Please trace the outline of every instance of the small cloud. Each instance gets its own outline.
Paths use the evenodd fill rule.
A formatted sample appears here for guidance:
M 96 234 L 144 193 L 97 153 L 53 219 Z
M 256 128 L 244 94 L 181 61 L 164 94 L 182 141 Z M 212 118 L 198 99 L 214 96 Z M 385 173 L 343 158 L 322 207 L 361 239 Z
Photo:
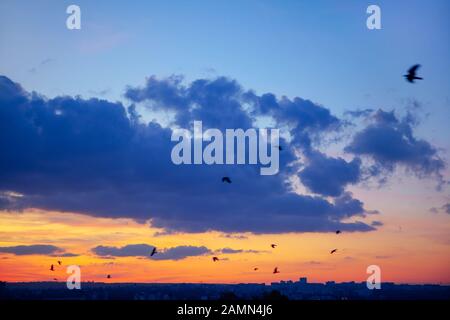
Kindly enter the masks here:
M 166 249 L 150 258 L 157 260 L 180 260 L 188 257 L 195 256 L 200 256 L 210 254 L 212 251 L 204 246 L 196 247 L 198 246 L 179 246 L 167 249 Z
M 97 90 L 89 90 L 88 93 L 93 95 L 96 96 L 104 96 L 111 92 L 111 89 L 107 88 L 109 89 Z
M 67 252 L 68 253 L 64 253 L 60 255 L 57 256 L 64 257 L 76 257 L 80 255 L 78 254 Z
M 311 265 L 320 265 L 323 263 L 321 262 L 312 260 L 307 262 L 304 264 Z
M 373 109 L 368 108 L 366 109 L 361 109 L 350 111 L 345 111 L 344 114 L 345 115 L 356 118 L 366 118 L 370 116 L 374 111 Z M 365 95 L 366 97 L 370 97 L 370 93 L 369 95 Z
M 38 70 L 39 70 L 49 64 L 53 63 L 56 60 L 52 58 L 47 58 L 43 60 L 38 64 L 38 65 L 31 68 L 27 71 L 34 74 L 38 72 Z
M 150 254 L 155 246 L 144 244 L 131 244 L 122 247 L 102 246 L 101 245 L 91 249 L 91 251 L 102 258 L 119 257 L 137 257 L 142 258 L 144 257 L 155 260 L 179 260 L 193 256 L 199 256 L 209 254 L 213 251 L 203 246 L 180 246 L 164 249 L 158 249 L 158 253 L 150 258 Z
M 239 249 L 227 248 L 223 248 L 216 251 L 218 253 L 227 254 L 244 253 L 259 253 L 263 252 L 263 251 L 248 249 L 250 250 Z
M 429 209 L 430 212 L 436 214 L 440 212 L 444 212 L 445 213 L 450 214 L 450 203 L 447 203 L 445 204 L 439 208 L 433 207 Z
M 244 235 L 236 234 L 225 234 L 221 235 L 221 237 L 233 239 L 244 240 L 244 239 L 248 239 L 248 237 Z
M 225 248 L 221 249 L 218 251 L 224 254 L 230 254 L 239 253 L 244 252 L 242 251 L 244 250 L 240 249 Z
M 310 178 L 318 173 L 310 169 L 306 178 L 312 188 L 325 196 L 295 193 L 289 180 L 297 171 L 299 160 L 292 150 L 297 147 L 311 152 L 321 137 L 337 133 L 344 124 L 325 107 L 311 101 L 300 98 L 279 98 L 273 93 L 258 95 L 253 91 L 244 89 L 236 80 L 223 77 L 212 79 L 196 79 L 188 84 L 175 76 L 163 79 L 149 77 L 143 86 L 127 88 L 125 96 L 128 100 L 156 112 L 161 111 L 173 113 L 173 125 L 186 128 L 196 119 L 202 120 L 205 128 L 253 128 L 255 119 L 269 117 L 276 127 L 285 127 L 292 139 L 282 143 L 284 149 L 280 156 L 280 175 L 260 176 L 253 165 L 233 166 L 233 174 L 240 181 L 226 190 L 217 178 L 223 174 L 224 166 L 175 166 L 168 158 L 173 146 L 169 143 L 173 130 L 154 121 L 144 126 L 133 118 L 123 104 L 102 99 L 84 99 L 80 97 L 60 96 L 48 99 L 38 94 L 31 94 L 7 77 L 0 76 L 0 106 L 6 106 L 16 112 L 7 112 L 1 117 L 0 126 L 5 124 L 6 135 L 11 138 L 0 142 L 2 153 L 0 172 L 8 172 L 8 180 L 2 182 L 2 188 L 24 193 L 24 197 L 15 200 L 0 198 L 0 207 L 24 209 L 30 208 L 70 212 L 100 217 L 129 218 L 141 223 L 151 222 L 152 228 L 166 229 L 188 233 L 215 231 L 223 233 L 244 233 L 328 232 L 334 230 L 367 232 L 375 229 L 362 222 L 353 222 L 352 218 L 361 217 L 367 213 L 363 202 L 342 193 L 346 186 L 358 180 L 356 162 L 323 155 L 325 163 L 356 170 L 342 170 L 352 176 L 335 179 L 332 190 L 314 183 Z M 26 183 L 21 174 L 24 167 L 29 168 Z M 338 199 L 330 199 L 326 194 L 340 194 Z M 91 40 L 95 42 L 103 33 L 98 32 Z M 41 163 L 53 163 L 45 171 Z M 17 155 L 35 155 L 21 157 L 17 163 Z M 39 119 L 39 126 L 35 126 L 35 119 Z M 86 193 L 86 184 L 92 188 Z M 184 192 L 189 185 L 189 192 Z
M 55 59 L 49 58 L 42 60 L 40 64 L 41 66 L 44 65 L 48 64 L 55 61 Z
M 383 226 L 383 222 L 379 221 L 374 221 L 370 224 L 375 227 Z
M 60 256 L 60 255 L 64 254 L 64 250 L 58 247 L 51 245 L 46 245 L 38 244 L 36 245 L 24 245 L 5 247 L 0 247 L 0 253 L 8 253 L 16 255 L 56 255 Z
M 121 247 L 105 246 L 100 245 L 90 250 L 98 256 L 105 257 L 122 257 L 139 256 L 144 257 L 149 256 L 152 251 L 154 247 L 146 244 L 132 244 Z
M 437 188 L 440 189 L 445 183 L 443 175 L 443 171 L 446 167 L 445 162 L 440 156 L 437 148 L 427 141 L 415 137 L 414 132 L 417 121 L 410 111 L 406 117 L 398 118 L 394 111 L 387 112 L 380 109 L 370 116 L 370 124 L 354 135 L 350 144 L 345 147 L 345 151 L 356 156 L 371 158 L 375 163 L 372 169 L 372 177 L 384 172 L 391 173 L 399 166 L 404 167 L 420 179 L 434 177 L 438 182 Z

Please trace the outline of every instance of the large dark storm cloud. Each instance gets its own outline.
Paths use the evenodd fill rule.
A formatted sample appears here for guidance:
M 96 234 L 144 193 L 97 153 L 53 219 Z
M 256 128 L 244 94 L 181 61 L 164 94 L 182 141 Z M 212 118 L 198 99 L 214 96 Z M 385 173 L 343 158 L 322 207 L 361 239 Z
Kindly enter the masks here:
M 171 160 L 171 129 L 155 122 L 141 123 L 133 105 L 126 107 L 120 103 L 113 103 L 105 100 L 63 96 L 50 99 L 26 91 L 6 77 L 0 77 L 0 206 L 4 209 L 15 210 L 34 208 L 75 212 L 104 217 L 126 217 L 141 221 L 151 220 L 152 225 L 171 231 L 199 232 L 210 230 L 229 232 L 277 233 L 286 232 L 326 232 L 338 229 L 353 231 L 369 231 L 375 228 L 362 222 L 348 222 L 348 218 L 357 219 L 367 213 L 362 203 L 345 190 L 346 185 L 358 183 L 360 162 L 357 158 L 349 162 L 320 153 L 314 149 L 314 144 L 321 135 L 338 130 L 344 124 L 324 107 L 302 99 L 277 98 L 272 94 L 257 95 L 250 91 L 244 91 L 237 82 L 223 77 L 212 80 L 197 80 L 186 86 L 178 76 L 160 80 L 152 76 L 142 87 L 128 88 L 125 95 L 133 103 L 138 103 L 155 110 L 171 110 L 174 114 L 174 125 L 188 127 L 193 120 L 202 120 L 205 127 L 230 128 L 248 128 L 254 125 L 256 117 L 263 115 L 273 118 L 277 126 L 286 127 L 293 139 L 289 142 L 282 139 L 283 150 L 280 154 L 280 173 L 273 176 L 260 176 L 258 165 L 174 165 Z M 288 180 L 294 174 L 300 174 L 300 179 L 315 195 L 302 195 L 294 192 Z M 355 138 L 355 142 L 347 149 L 357 154 L 367 153 L 362 147 L 361 138 Z M 306 158 L 300 173 L 296 151 L 302 152 Z M 232 176 L 233 184 L 222 184 L 222 176 Z

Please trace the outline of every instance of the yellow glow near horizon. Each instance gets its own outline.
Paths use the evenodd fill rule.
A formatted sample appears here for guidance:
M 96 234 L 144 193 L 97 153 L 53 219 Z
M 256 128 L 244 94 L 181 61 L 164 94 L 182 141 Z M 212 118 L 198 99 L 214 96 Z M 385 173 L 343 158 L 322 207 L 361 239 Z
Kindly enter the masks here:
M 0 253 L 0 272 L 2 281 L 50 281 L 55 278 L 62 282 L 66 280 L 65 265 L 76 264 L 82 267 L 82 281 L 119 282 L 193 282 L 216 283 L 267 283 L 283 280 L 295 280 L 305 275 L 311 282 L 338 281 L 363 281 L 367 278 L 366 269 L 368 265 L 377 264 L 382 268 L 382 281 L 417 283 L 450 283 L 449 230 L 447 216 L 438 216 L 432 221 L 417 217 L 410 217 L 407 222 L 401 221 L 402 229 L 395 228 L 399 223 L 397 214 L 388 225 L 374 232 L 360 233 L 301 233 L 265 235 L 244 234 L 243 238 L 229 238 L 218 232 L 169 234 L 154 236 L 159 230 L 129 219 L 98 218 L 79 214 L 29 210 L 22 213 L 0 212 L 0 246 L 43 244 L 55 245 L 79 256 L 63 258 L 39 255 L 16 255 Z M 164 249 L 182 245 L 205 246 L 213 251 L 225 248 L 259 251 L 258 253 L 246 252 L 230 254 L 217 254 L 221 260 L 214 263 L 211 259 L 212 255 L 190 257 L 180 260 L 153 260 L 141 257 L 116 257 L 112 259 L 97 257 L 90 249 L 99 245 L 120 247 L 130 244 L 143 243 Z M 274 267 L 280 268 L 281 274 L 271 274 Z M 332 256 L 329 252 L 334 248 L 338 248 L 338 252 Z M 278 243 L 277 249 L 270 248 L 270 243 Z M 50 264 L 55 264 L 55 272 L 49 270 Z M 63 266 L 56 265 L 56 260 L 63 260 Z M 112 279 L 106 279 L 106 274 L 111 274 Z M 429 230 L 428 234 L 419 230 Z

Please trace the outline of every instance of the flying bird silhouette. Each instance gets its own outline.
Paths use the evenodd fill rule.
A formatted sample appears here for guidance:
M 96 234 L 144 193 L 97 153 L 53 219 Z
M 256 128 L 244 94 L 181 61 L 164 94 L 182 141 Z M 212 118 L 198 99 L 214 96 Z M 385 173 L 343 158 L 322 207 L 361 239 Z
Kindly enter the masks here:
M 157 249 L 158 248 L 154 247 L 150 255 L 151 256 L 155 255 L 157 252 L 158 254 L 157 250 Z
M 404 76 L 408 82 L 413 83 L 414 83 L 414 80 L 423 80 L 423 78 L 419 77 L 417 77 L 417 71 L 420 67 L 420 64 L 416 64 L 409 69 L 407 74 L 405 75 Z
M 215 256 L 212 258 L 213 262 L 219 261 L 219 258 Z
M 278 267 L 275 267 L 273 271 L 273 274 L 280 273 L 280 270 L 279 272 Z
M 334 233 L 339 234 L 342 232 L 339 230 L 338 230 Z
M 50 268 L 51 271 L 54 271 L 54 265 L 52 264 Z
M 58 260 L 57 262 L 60 266 L 62 263 L 62 262 Z
M 254 271 L 257 271 L 259 269 L 256 267 L 255 266 Z
M 108 274 L 107 277 L 107 279 L 110 279 L 111 277 L 112 276 Z
M 57 278 L 53 278 L 54 282 L 55 281 L 59 280 Z
M 274 248 L 278 245 L 276 244 L 271 244 L 271 247 Z
M 334 249 L 332 250 L 331 250 L 330 254 L 332 254 L 336 252 L 337 252 L 338 249 Z
M 226 176 L 222 178 L 222 182 L 223 182 L 226 183 L 224 182 L 231 184 L 232 183 L 230 178 Z

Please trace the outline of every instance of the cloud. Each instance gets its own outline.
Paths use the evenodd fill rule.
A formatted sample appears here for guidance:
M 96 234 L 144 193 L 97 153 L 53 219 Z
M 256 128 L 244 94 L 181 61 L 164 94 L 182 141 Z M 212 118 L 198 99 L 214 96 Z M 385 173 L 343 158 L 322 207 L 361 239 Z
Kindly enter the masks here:
M 383 222 L 379 221 L 372 221 L 371 225 L 375 227 L 383 226 Z
M 84 54 L 97 54 L 107 52 L 116 48 L 122 45 L 127 42 L 130 38 L 129 34 L 119 31 L 109 30 L 101 26 L 95 26 L 91 25 L 89 29 L 90 33 L 79 42 L 78 45 L 80 52 Z
M 75 257 L 80 255 L 78 254 L 67 252 L 68 253 L 63 253 L 57 256 L 64 257 Z
M 145 86 L 141 87 L 129 87 L 125 93 L 125 97 L 134 102 L 146 102 L 146 106 L 154 111 L 170 110 L 175 112 L 175 124 L 184 128 L 189 127 L 192 121 L 197 120 L 202 120 L 204 127 L 224 129 L 227 128 L 242 128 L 244 129 L 252 127 L 252 120 L 250 116 L 243 108 L 242 99 L 243 90 L 237 82 L 224 77 L 219 77 L 213 80 L 201 79 L 194 81 L 189 86 L 183 85 L 183 77 L 179 76 L 172 76 L 166 79 L 160 80 L 153 76 L 147 79 Z
M 366 118 L 374 112 L 374 110 L 369 108 L 366 109 L 350 110 L 344 112 L 345 115 L 356 118 Z
M 63 249 L 52 245 L 46 245 L 38 244 L 36 245 L 24 245 L 5 247 L 0 247 L 0 253 L 8 253 L 18 255 L 55 255 L 60 256 L 66 254 Z
M 312 149 L 312 142 L 320 143 L 324 133 L 326 133 L 338 130 L 346 124 L 339 119 L 331 114 L 330 110 L 309 100 L 303 99 L 299 97 L 292 99 L 285 97 L 278 99 L 274 94 L 270 93 L 262 94 L 260 97 L 251 91 L 243 93 L 244 101 L 252 107 L 252 114 L 256 116 L 271 116 L 279 127 L 287 127 L 292 137 L 292 145 L 307 150 Z
M 10 200 L 9 198 L 4 196 L 0 194 L 0 210 L 6 210 L 10 207 L 11 203 L 10 205 Z
M 248 237 L 244 235 L 236 234 L 223 234 L 219 236 L 221 236 L 221 237 L 233 239 L 242 240 L 248 239 Z
M 102 245 L 96 247 L 91 250 L 94 253 L 99 256 L 123 257 L 138 256 L 144 257 L 149 256 L 155 246 L 151 246 L 144 244 L 131 244 L 123 247 L 102 246 Z
M 315 193 L 327 196 L 340 196 L 344 191 L 346 185 L 359 183 L 361 176 L 361 172 L 360 168 L 361 164 L 361 160 L 358 158 L 353 159 L 350 163 L 341 158 L 335 158 L 329 157 L 322 153 L 318 152 L 309 152 L 307 158 L 308 162 L 306 166 L 299 174 L 302 183 L 311 191 Z
M 221 248 L 218 252 L 226 254 L 241 253 L 244 251 L 241 249 L 224 248 L 222 250 Z
M 37 66 L 33 67 L 28 70 L 29 72 L 34 74 L 38 72 L 39 70 L 47 65 L 52 63 L 56 61 L 55 59 L 51 58 L 47 58 L 43 60 Z
M 345 255 L 344 260 L 350 261 L 357 260 L 357 258 L 350 256 L 346 256 Z
M 0 210 L 4 210 L 9 211 L 13 208 L 15 207 L 15 202 L 23 196 L 23 195 L 8 191 L 0 191 Z
M 428 210 L 432 213 L 433 213 L 437 214 L 439 212 L 438 208 L 434 207 L 433 207 Z
M 159 80 L 151 76 L 143 87 L 127 89 L 126 96 L 135 103 L 140 103 L 156 110 L 173 110 L 175 125 L 187 125 L 194 119 L 203 121 L 206 126 L 222 128 L 254 126 L 257 117 L 261 115 L 272 116 L 278 125 L 287 126 L 293 139 L 282 141 L 284 148 L 280 155 L 280 173 L 273 176 L 259 176 L 259 165 L 220 166 L 196 165 L 175 166 L 171 160 L 171 128 L 161 126 L 158 122 L 142 123 L 134 106 L 100 99 L 60 96 L 50 99 L 26 91 L 6 77 L 0 77 L 0 151 L 0 192 L 13 191 L 24 196 L 13 198 L 0 198 L 1 207 L 9 210 L 38 209 L 81 213 L 97 217 L 130 218 L 140 222 L 150 221 L 153 226 L 171 232 L 203 232 L 213 230 L 229 233 L 333 232 L 337 229 L 348 231 L 372 231 L 374 227 L 357 220 L 368 213 L 363 203 L 345 191 L 345 186 L 358 181 L 357 159 L 348 162 L 321 154 L 317 157 L 332 168 L 337 166 L 341 172 L 337 177 L 320 175 L 312 163 L 304 169 L 303 179 L 309 188 L 318 193 L 314 196 L 299 194 L 289 182 L 291 177 L 298 172 L 299 160 L 295 152 L 296 147 L 315 155 L 315 138 L 339 128 L 343 124 L 324 107 L 300 98 L 277 98 L 271 93 L 259 96 L 252 92 L 243 90 L 237 81 L 222 77 L 212 80 L 200 79 L 186 85 L 177 77 Z M 220 179 L 225 175 L 232 177 L 233 185 L 224 185 Z M 321 195 L 335 195 L 331 200 Z M 325 181 L 312 181 L 314 176 Z
M 193 256 L 199 256 L 211 253 L 211 250 L 203 246 L 179 246 L 166 249 L 161 249 L 155 256 L 149 257 L 154 247 L 146 244 L 131 244 L 122 247 L 102 246 L 101 245 L 91 249 L 92 252 L 101 257 L 147 257 L 154 260 L 179 260 Z
M 331 114 L 330 110 L 311 101 L 296 97 L 292 99 L 285 97 L 278 99 L 273 93 L 267 93 L 259 96 L 250 90 L 244 90 L 238 82 L 225 77 L 218 77 L 214 79 L 198 79 L 187 85 L 183 84 L 183 76 L 176 75 L 163 79 L 159 79 L 154 76 L 147 78 L 145 85 L 140 87 L 128 87 L 124 96 L 134 103 L 143 103 L 146 107 L 156 111 L 167 110 L 175 112 L 174 124 L 183 127 L 187 127 L 195 120 L 202 120 L 204 126 L 222 129 L 227 128 L 250 128 L 257 116 L 271 116 L 278 126 L 284 126 L 288 128 L 294 137 L 293 143 L 298 145 L 309 146 L 313 135 L 339 128 L 343 123 L 336 117 Z
M 318 261 L 312 260 L 307 262 L 306 262 L 303 264 L 310 265 L 322 265 L 323 263 Z
M 374 257 L 377 259 L 389 259 L 393 258 L 393 256 L 385 255 L 379 255 Z
M 450 214 L 450 203 L 448 203 L 444 205 L 443 208 L 447 214 Z
M 204 246 L 178 246 L 176 247 L 170 248 L 163 251 L 159 254 L 154 255 L 152 258 L 155 260 L 180 260 L 188 257 L 195 256 L 200 256 L 210 254 L 212 250 L 210 250 Z
M 440 184 L 443 184 L 442 171 L 445 167 L 445 162 L 440 158 L 436 149 L 428 142 L 424 140 L 416 138 L 413 133 L 414 120 L 411 116 L 407 116 L 402 119 L 398 119 L 394 112 L 386 112 L 382 110 L 378 110 L 371 118 L 371 123 L 361 131 L 355 134 L 354 138 L 344 150 L 348 152 L 360 156 L 367 156 L 374 160 L 378 169 L 374 169 L 373 173 L 379 172 L 383 170 L 392 171 L 398 166 L 402 166 L 408 169 L 420 178 L 433 176 L 438 178 Z
M 41 65 L 45 65 L 55 61 L 56 60 L 51 58 L 47 58 L 41 61 Z
M 227 254 L 244 253 L 260 253 L 263 251 L 255 250 L 249 250 L 239 249 L 227 248 L 223 248 L 217 251 L 218 253 Z
M 110 93 L 111 91 L 111 89 L 107 88 L 109 89 L 95 90 L 89 90 L 88 93 L 96 96 L 104 96 Z
M 433 207 L 429 209 L 429 211 L 436 214 L 440 212 L 444 212 L 448 214 L 450 214 L 450 203 L 447 203 L 445 204 L 439 208 Z

